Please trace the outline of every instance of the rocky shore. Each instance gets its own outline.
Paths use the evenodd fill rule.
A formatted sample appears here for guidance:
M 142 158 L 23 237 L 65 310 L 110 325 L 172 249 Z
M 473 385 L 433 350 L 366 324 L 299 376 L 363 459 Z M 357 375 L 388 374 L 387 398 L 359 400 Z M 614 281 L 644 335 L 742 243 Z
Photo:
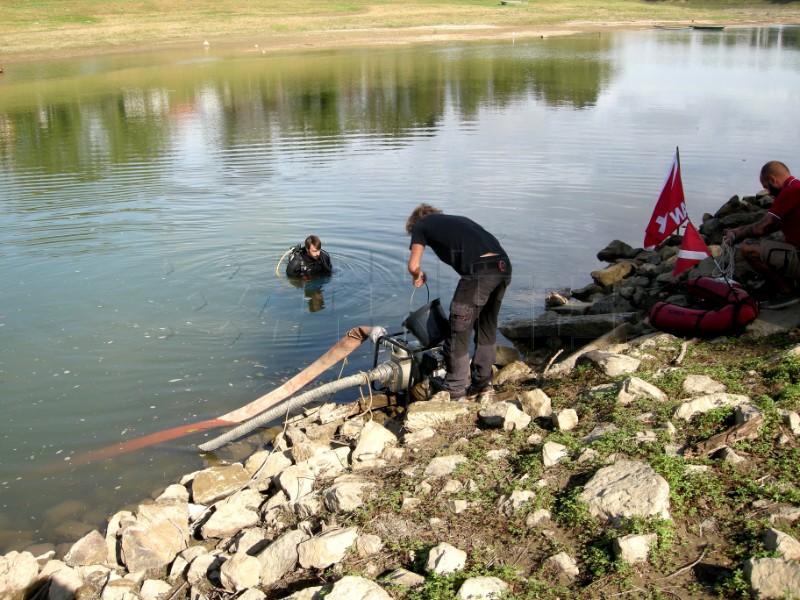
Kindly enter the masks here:
M 800 310 L 764 312 L 741 337 L 685 340 L 651 329 L 646 317 L 655 301 L 686 302 L 685 280 L 714 269 L 709 259 L 673 281 L 671 274 L 680 238 L 651 253 L 615 240 L 597 256 L 609 265 L 592 273 L 592 283 L 579 290 L 560 290 L 549 298 L 551 309 L 534 321 L 505 323 L 500 330 L 519 347 L 499 347 L 495 397 L 483 404 L 452 402 L 445 393 L 404 405 L 384 396 L 369 395 L 351 403 L 316 405 L 289 419 L 274 438 L 258 437 L 217 456 L 218 464 L 188 475 L 137 509 L 113 514 L 105 531 L 91 531 L 58 556 L 55 547 L 10 552 L 0 557 L 0 598 L 105 599 L 242 598 L 246 600 L 512 598 L 670 597 L 675 598 L 800 597 L 800 391 Z M 764 193 L 743 199 L 733 198 L 698 228 L 717 255 L 723 229 L 758 219 L 772 199 Z

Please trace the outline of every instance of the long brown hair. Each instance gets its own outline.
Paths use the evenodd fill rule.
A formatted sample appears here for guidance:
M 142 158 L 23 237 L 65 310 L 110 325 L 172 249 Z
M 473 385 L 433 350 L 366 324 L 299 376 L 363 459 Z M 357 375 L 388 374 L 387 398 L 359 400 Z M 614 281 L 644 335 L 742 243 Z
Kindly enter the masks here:
M 418 220 L 430 214 L 441 214 L 443 211 L 428 204 L 420 204 L 411 214 L 407 220 L 406 225 L 406 231 L 410 236 L 414 225 Z

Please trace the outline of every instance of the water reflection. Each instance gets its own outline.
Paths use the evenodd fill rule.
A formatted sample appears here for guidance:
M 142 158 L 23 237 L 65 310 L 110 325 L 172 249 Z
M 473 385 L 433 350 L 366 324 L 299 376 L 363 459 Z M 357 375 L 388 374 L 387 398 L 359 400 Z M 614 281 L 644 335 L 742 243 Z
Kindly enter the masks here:
M 325 304 L 324 291 L 326 284 L 331 283 L 332 277 L 317 277 L 317 278 L 306 280 L 292 278 L 288 280 L 292 286 L 303 291 L 303 295 L 307 302 L 308 311 L 312 313 L 320 311 L 325 309 Z
M 518 47 L 502 51 L 366 52 L 345 58 L 339 54 L 318 56 L 311 60 L 298 56 L 245 58 L 190 64 L 180 60 L 150 66 L 126 66 L 115 60 L 106 69 L 55 77 L 45 82 L 9 74 L 0 104 L 3 120 L 0 157 L 45 173 L 76 173 L 84 181 L 93 181 L 106 174 L 112 165 L 168 160 L 179 138 L 196 133 L 200 123 L 208 133 L 198 142 L 218 151 L 277 144 L 281 152 L 288 148 L 280 142 L 288 136 L 294 153 L 334 153 L 356 133 L 368 144 L 370 134 L 379 133 L 384 144 L 386 133 L 392 132 L 391 145 L 400 144 L 404 137 L 433 135 L 448 109 L 455 109 L 463 120 L 473 119 L 482 106 L 499 108 L 532 96 L 554 106 L 592 106 L 611 75 L 610 61 L 604 55 L 610 44 L 610 37 L 573 41 L 562 48 Z M 135 175 L 144 179 L 159 177 L 143 163 Z

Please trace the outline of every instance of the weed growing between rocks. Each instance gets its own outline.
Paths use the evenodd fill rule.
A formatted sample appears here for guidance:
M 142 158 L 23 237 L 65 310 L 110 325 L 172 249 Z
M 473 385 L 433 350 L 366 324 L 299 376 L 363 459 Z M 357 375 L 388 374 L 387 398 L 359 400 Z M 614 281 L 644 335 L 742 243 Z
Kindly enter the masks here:
M 568 431 L 555 430 L 549 419 L 538 419 L 522 432 L 481 429 L 474 414 L 437 433 L 437 441 L 414 450 L 409 464 L 423 465 L 436 456 L 459 452 L 467 458 L 446 480 L 429 481 L 408 465 L 381 475 L 384 493 L 347 518 L 345 524 L 394 539 L 386 545 L 387 555 L 378 571 L 399 567 L 423 574 L 430 549 L 442 541 L 469 552 L 465 569 L 452 574 L 428 576 L 418 588 L 389 587 L 395 597 L 416 600 L 452 599 L 468 577 L 495 576 L 512 585 L 507 598 L 609 597 L 629 594 L 654 598 L 748 597 L 751 591 L 741 568 L 746 558 L 778 556 L 761 542 L 765 531 L 774 525 L 770 517 L 780 505 L 800 505 L 800 452 L 796 438 L 787 435 L 785 421 L 778 410 L 798 410 L 796 387 L 800 381 L 800 360 L 791 355 L 769 359 L 795 342 L 797 334 L 764 340 L 740 340 L 713 345 L 703 342 L 693 344 L 682 367 L 670 368 L 661 361 L 636 375 L 667 392 L 667 402 L 644 397 L 622 407 L 615 398 L 614 382 L 592 367 L 578 367 L 568 376 L 540 385 L 552 397 L 553 411 L 572 406 L 579 413 L 579 427 Z M 620 457 L 646 462 L 669 484 L 670 518 L 635 515 L 610 524 L 593 515 L 580 493 L 601 467 Z M 687 395 L 681 388 L 688 375 L 702 375 L 724 385 L 728 393 L 749 395 L 765 419 L 757 437 L 730 445 L 742 463 L 711 455 L 692 454 L 693 447 L 736 426 L 736 408 L 729 404 L 698 413 L 684 423 L 671 417 Z M 632 565 L 618 557 L 614 542 L 626 536 L 654 534 L 645 563 Z M 564 445 L 568 456 L 555 466 L 543 468 L 542 441 Z M 548 565 L 547 559 L 562 552 L 576 559 L 578 574 L 570 576 Z M 503 503 L 513 492 L 533 489 L 534 494 L 511 513 L 503 514 Z M 800 528 L 797 521 L 782 526 L 784 533 L 797 537 Z M 603 424 L 614 428 L 592 440 L 591 431 Z M 347 559 L 335 567 L 338 576 L 352 571 Z M 454 511 L 455 501 L 466 501 L 465 512 Z M 545 510 L 551 517 L 538 521 L 530 517 Z M 405 504 L 410 497 L 421 502 Z

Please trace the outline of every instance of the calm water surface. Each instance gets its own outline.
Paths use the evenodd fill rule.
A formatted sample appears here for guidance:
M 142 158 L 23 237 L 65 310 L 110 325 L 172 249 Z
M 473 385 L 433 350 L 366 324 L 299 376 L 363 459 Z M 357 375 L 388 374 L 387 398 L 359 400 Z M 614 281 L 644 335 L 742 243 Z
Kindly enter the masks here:
M 408 311 L 412 287 L 405 271 L 408 241 L 403 228 L 406 215 L 422 200 L 473 218 L 495 233 L 513 258 L 515 275 L 500 319 L 539 314 L 548 289 L 586 286 L 599 249 L 616 237 L 638 247 L 676 147 L 680 147 L 689 216 L 697 222 L 733 195 L 756 193 L 760 164 L 776 157 L 800 172 L 800 37 L 796 28 L 654 31 L 500 44 L 278 55 L 247 47 L 8 64 L 0 81 L 0 397 L 5 422 L 0 437 L 0 550 L 19 549 L 39 539 L 67 543 L 93 527 L 103 530 L 107 516 L 206 464 L 194 449 L 202 436 L 79 467 L 69 464 L 73 457 L 126 439 L 225 413 L 262 395 L 311 362 L 352 326 L 363 324 L 397 328 Z M 335 260 L 335 276 L 315 287 L 296 287 L 274 273 L 279 257 L 310 233 L 317 233 Z M 456 278 L 426 255 L 432 294 L 449 300 Z M 365 344 L 345 367 L 346 373 L 371 365 L 372 349 Z

